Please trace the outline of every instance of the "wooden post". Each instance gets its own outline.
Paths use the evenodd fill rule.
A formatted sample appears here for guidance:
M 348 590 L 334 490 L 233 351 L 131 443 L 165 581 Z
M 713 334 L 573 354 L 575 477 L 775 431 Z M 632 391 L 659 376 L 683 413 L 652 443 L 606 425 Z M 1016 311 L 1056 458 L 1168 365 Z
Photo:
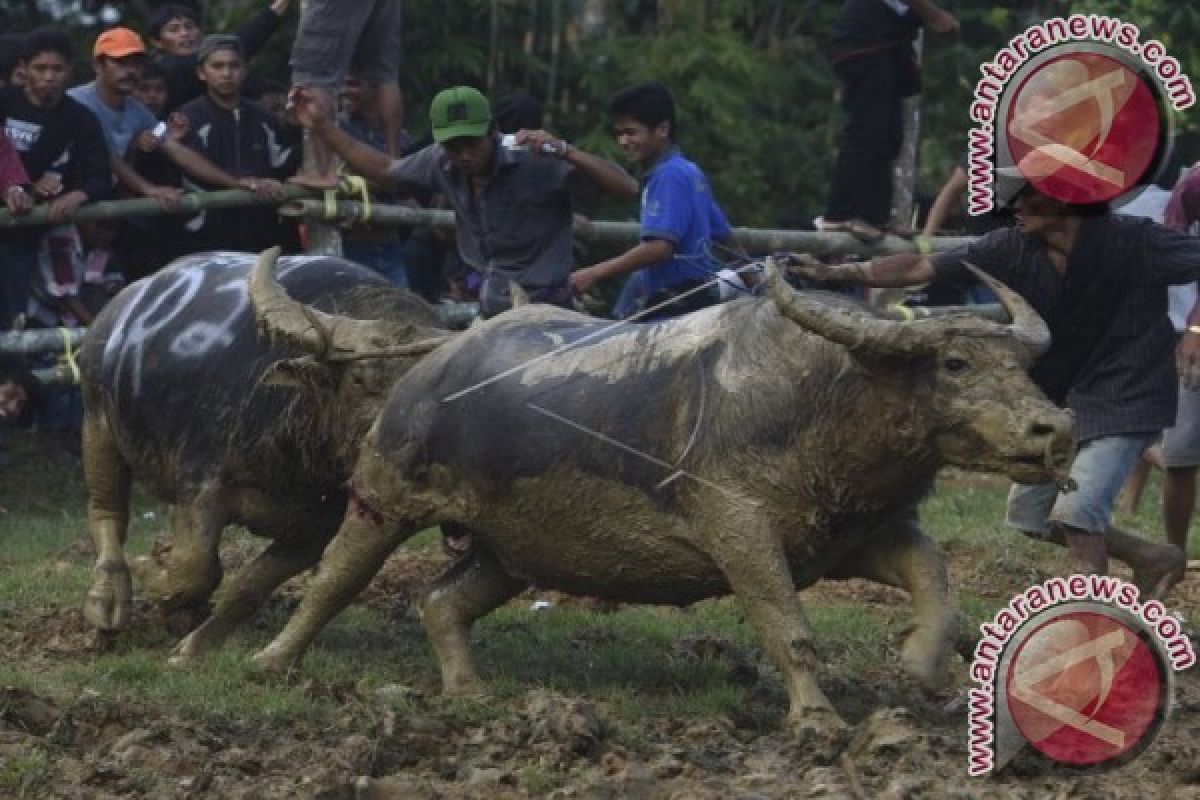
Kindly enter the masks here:
M 915 228 L 914 212 L 916 208 L 915 198 L 919 141 L 920 113 L 920 93 L 904 99 L 902 113 L 903 135 L 900 153 L 893 167 L 893 203 L 890 223 L 897 229 Z M 924 31 L 920 30 L 913 44 L 918 65 L 922 54 Z
M 340 230 L 335 221 L 331 223 L 317 218 L 308 218 L 305 224 L 307 252 L 316 255 L 341 256 L 343 252 Z M 315 172 L 311 130 L 305 129 L 303 137 L 303 170 Z M 308 12 L 308 0 L 301 0 L 301 21 Z M 333 103 L 336 115 L 336 88 Z

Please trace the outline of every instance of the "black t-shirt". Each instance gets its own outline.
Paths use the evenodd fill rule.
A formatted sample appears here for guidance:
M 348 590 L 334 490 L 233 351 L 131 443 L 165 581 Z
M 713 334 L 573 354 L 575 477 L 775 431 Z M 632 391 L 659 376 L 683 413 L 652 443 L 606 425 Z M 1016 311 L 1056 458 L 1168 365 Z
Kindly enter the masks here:
M 49 172 L 57 173 L 61 179 L 64 193 L 79 190 L 86 192 L 89 202 L 106 199 L 114 187 L 107 143 L 98 120 L 88 109 L 67 95 L 54 107 L 48 109 L 32 105 L 18 86 L 0 90 L 0 117 L 4 118 L 4 131 L 17 151 L 30 181 L 36 182 Z M 4 241 L 26 241 L 39 235 L 43 228 L 18 228 L 5 233 Z
M 832 29 L 832 46 L 835 51 L 911 42 L 915 39 L 920 23 L 915 13 L 904 4 L 895 0 L 845 0 Z
M 1076 437 L 1081 442 L 1110 435 L 1158 432 L 1174 423 L 1177 389 L 1173 352 L 1175 335 L 1167 315 L 1167 286 L 1192 282 L 1200 278 L 1200 240 L 1141 219 L 1107 215 L 1084 218 L 1063 275 L 1052 266 L 1044 241 L 1013 228 L 997 230 L 962 247 L 935 255 L 932 260 L 938 278 L 959 282 L 971 280 L 961 261 L 968 261 L 1020 294 L 1046 322 L 1052 334 L 1052 346 L 1032 365 L 1031 376 L 1050 398 L 1076 412 Z
M 11 87 L 0 93 L 0 115 L 5 118 L 5 131 L 20 156 L 30 180 L 35 182 L 50 170 L 61 175 L 64 191 L 83 190 L 91 201 L 106 198 L 113 186 L 108 149 L 99 121 L 88 109 L 67 95 L 53 108 L 41 108 L 30 103 L 21 88 Z

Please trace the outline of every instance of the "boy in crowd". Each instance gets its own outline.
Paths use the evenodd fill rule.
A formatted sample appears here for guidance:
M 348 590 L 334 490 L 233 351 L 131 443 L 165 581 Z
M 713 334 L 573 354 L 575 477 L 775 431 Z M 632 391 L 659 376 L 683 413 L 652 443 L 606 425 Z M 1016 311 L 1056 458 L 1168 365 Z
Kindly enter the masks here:
M 286 119 L 287 87 L 280 82 L 254 74 L 249 74 L 243 87 L 244 96 L 257 103 L 270 113 L 283 125 L 292 124 Z
M 480 295 L 482 315 L 490 317 L 510 307 L 509 284 L 514 281 L 536 301 L 568 306 L 571 298 L 566 284 L 573 258 L 571 183 L 583 177 L 604 192 L 630 198 L 636 196 L 637 183 L 616 164 L 585 152 L 542 130 L 515 133 L 514 147 L 503 147 L 486 98 L 471 86 L 445 89 L 434 98 L 429 111 L 435 143 L 399 160 L 354 139 L 325 116 L 313 92 L 297 86 L 291 95 L 294 116 L 344 160 L 351 169 L 376 183 L 441 193 L 455 211 L 458 249 L 465 262 L 485 275 Z
M 157 62 L 146 62 L 142 68 L 140 80 L 133 92 L 133 97 L 145 106 L 157 119 L 161 120 L 165 118 L 169 96 L 167 84 L 167 74 Z
M 179 111 L 189 127 L 183 142 L 238 181 L 243 187 L 269 196 L 278 194 L 283 189 L 279 181 L 292 173 L 299 159 L 299 148 L 287 140 L 284 130 L 273 116 L 240 94 L 245 75 L 241 39 L 231 34 L 212 34 L 204 38 L 197 51 L 199 75 L 205 87 L 205 95 L 185 104 Z M 198 235 L 195 249 L 233 249 L 257 252 L 280 243 L 290 253 L 300 249 L 295 225 L 281 221 L 275 209 L 270 207 L 203 211 L 187 224 L 189 230 Z
M 167 111 L 172 111 L 204 93 L 204 89 L 197 75 L 197 48 L 202 38 L 199 13 L 191 6 L 175 3 L 168 3 L 159 8 L 150 19 L 149 28 L 150 38 L 157 51 L 155 61 L 167 75 L 168 96 Z M 237 34 L 244 57 L 249 59 L 259 52 L 279 26 L 292 0 L 272 0 L 269 7 L 262 9 L 247 22 Z
M 55 224 L 74 212 L 82 203 L 105 198 L 113 188 L 108 150 L 100 124 L 89 110 L 65 94 L 73 51 L 68 37 L 61 31 L 43 27 L 26 35 L 21 63 L 25 73 L 24 86 L 7 88 L 1 96 L 7 136 L 20 154 L 35 200 L 49 203 L 49 218 Z M 0 273 L 0 329 L 8 329 L 27 306 L 39 239 L 46 233 L 44 228 L 21 228 L 0 233 L 0 259 L 5 267 Z
M 717 285 L 699 288 L 713 280 L 721 264 L 710 252 L 713 241 L 732 245 L 732 232 L 724 214 L 712 196 L 707 179 L 698 166 L 683 157 L 675 141 L 676 130 L 674 102 L 669 90 L 657 82 L 647 82 L 625 89 L 611 99 L 608 110 L 619 146 L 644 174 L 641 208 L 641 243 L 617 257 L 577 271 L 570 276 L 571 289 L 582 294 L 602 280 L 629 276 L 613 309 L 613 315 L 621 320 L 675 297 L 679 298 L 656 316 L 684 313 L 710 305 L 720 299 Z

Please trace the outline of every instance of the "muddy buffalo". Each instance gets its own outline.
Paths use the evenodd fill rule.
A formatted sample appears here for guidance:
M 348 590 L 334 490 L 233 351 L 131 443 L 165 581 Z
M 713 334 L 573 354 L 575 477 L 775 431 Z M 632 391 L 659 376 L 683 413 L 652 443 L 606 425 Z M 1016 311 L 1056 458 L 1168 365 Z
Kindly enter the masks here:
M 430 306 L 363 267 L 332 257 L 290 257 L 281 261 L 280 279 L 287 292 L 310 305 L 291 328 L 275 325 L 276 343 L 259 336 L 247 286 L 254 255 L 222 252 L 192 255 L 127 288 L 98 316 L 81 349 L 85 414 L 83 444 L 88 496 L 88 525 L 98 553 L 84 608 L 87 619 L 102 630 L 123 629 L 130 619 L 132 586 L 123 548 L 133 479 L 168 505 L 172 543 L 164 569 L 150 559 L 138 559 L 139 582 L 169 608 L 205 603 L 222 577 L 217 545 L 224 526 L 235 522 L 275 541 L 229 583 L 211 619 L 185 642 L 185 657 L 216 644 L 279 583 L 316 562 L 347 507 L 345 484 L 357 457 L 358 445 L 378 411 L 387 387 L 419 356 L 447 337 Z M 269 310 L 273 297 L 268 290 L 260 298 Z
M 849 304 L 792 290 L 768 262 L 767 293 L 656 324 L 614 325 L 557 309 L 530 305 L 481 324 L 424 359 L 396 383 L 364 443 L 352 481 L 350 509 L 303 601 L 284 631 L 254 659 L 265 670 L 283 669 L 298 657 L 325 623 L 359 592 L 398 543 L 426 526 L 449 521 L 473 530 L 473 550 L 437 580 L 421 602 L 423 624 L 434 647 L 446 692 L 474 691 L 480 686 L 467 648 L 470 624 L 531 584 L 628 602 L 682 604 L 732 592 L 738 597 L 789 691 L 791 723 L 812 732 L 836 732 L 842 724 L 815 680 L 818 659 L 796 590 L 826 576 L 864 576 L 910 592 L 917 624 L 901 650 L 906 667 L 926 686 L 943 684 L 956 626 L 941 555 L 916 525 L 915 509 L 943 465 L 1000 473 L 1028 483 L 1062 477 L 1071 458 L 1072 420 L 1033 386 L 1025 369 L 1050 340 L 1045 324 L 1017 295 L 987 278 L 1014 320 L 1008 325 L 962 316 L 914 322 L 885 321 Z

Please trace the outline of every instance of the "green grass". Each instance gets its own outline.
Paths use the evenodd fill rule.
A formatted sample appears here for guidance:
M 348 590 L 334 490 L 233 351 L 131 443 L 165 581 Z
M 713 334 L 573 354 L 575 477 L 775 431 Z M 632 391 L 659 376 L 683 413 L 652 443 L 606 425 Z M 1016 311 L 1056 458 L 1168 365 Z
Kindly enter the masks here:
M 48 783 L 51 775 L 52 765 L 51 760 L 44 750 L 37 748 L 0 763 L 0 796 L 19 799 L 26 798 L 33 798 L 41 796 L 41 787 Z

